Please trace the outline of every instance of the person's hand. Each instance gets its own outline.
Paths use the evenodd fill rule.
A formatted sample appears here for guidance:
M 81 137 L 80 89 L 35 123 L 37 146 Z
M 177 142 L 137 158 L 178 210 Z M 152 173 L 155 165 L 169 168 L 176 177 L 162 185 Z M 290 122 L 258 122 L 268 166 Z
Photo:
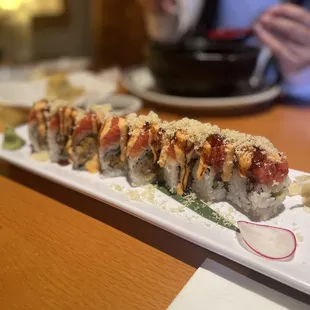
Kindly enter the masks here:
M 263 44 L 267 45 L 278 59 L 284 75 L 297 72 L 309 66 L 310 66 L 310 11 L 292 4 L 281 4 L 283 5 L 278 5 L 266 11 L 259 19 L 254 28 L 257 35 Z

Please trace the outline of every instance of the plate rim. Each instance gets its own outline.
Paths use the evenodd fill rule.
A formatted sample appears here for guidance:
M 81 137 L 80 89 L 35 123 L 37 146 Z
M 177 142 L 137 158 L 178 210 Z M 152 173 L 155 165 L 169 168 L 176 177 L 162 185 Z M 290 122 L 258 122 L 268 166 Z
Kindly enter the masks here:
M 253 94 L 240 96 L 228 97 L 206 98 L 186 97 L 182 97 L 158 93 L 154 91 L 145 91 L 132 81 L 132 75 L 136 72 L 143 71 L 148 72 L 151 77 L 150 70 L 145 66 L 137 66 L 126 69 L 121 76 L 121 81 L 124 87 L 129 91 L 143 99 L 150 101 L 155 104 L 173 107 L 181 107 L 209 109 L 219 109 L 254 106 L 261 104 L 263 104 L 276 98 L 281 94 L 281 87 L 277 84 L 272 85 L 267 89 Z

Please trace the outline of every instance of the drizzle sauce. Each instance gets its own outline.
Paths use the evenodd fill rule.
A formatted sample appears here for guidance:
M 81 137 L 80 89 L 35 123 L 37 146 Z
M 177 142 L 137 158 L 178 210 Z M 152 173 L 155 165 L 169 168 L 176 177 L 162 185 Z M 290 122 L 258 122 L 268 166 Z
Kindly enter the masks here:
M 217 173 L 221 170 L 222 170 L 225 158 L 225 148 L 223 140 L 219 135 L 212 135 L 212 136 L 208 138 L 208 142 L 211 146 L 211 150 L 210 154 L 208 158 L 208 165 L 213 167 Z

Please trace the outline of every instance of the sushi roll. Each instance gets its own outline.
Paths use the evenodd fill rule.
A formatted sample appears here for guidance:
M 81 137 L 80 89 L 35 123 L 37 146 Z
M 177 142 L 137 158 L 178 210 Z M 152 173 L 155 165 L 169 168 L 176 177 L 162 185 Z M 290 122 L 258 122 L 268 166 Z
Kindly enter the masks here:
M 158 164 L 159 154 L 160 156 L 162 133 L 160 118 L 154 112 L 150 112 L 147 116 L 137 116 L 134 114 L 129 115 L 126 120 L 128 125 L 128 137 L 129 135 L 126 151 L 126 156 L 128 167 L 128 177 L 129 181 L 132 186 L 139 186 L 152 183 L 161 182 L 161 170 Z
M 283 208 L 282 203 L 287 195 L 288 188 L 290 184 L 288 165 L 287 158 L 274 147 L 270 141 L 263 137 L 257 137 L 239 133 L 234 131 L 224 130 L 223 133 L 227 142 L 233 146 L 235 154 L 235 166 L 233 170 L 231 178 L 228 182 L 226 199 L 244 213 L 251 219 L 257 221 L 262 221 L 267 220 L 281 212 Z
M 30 111 L 28 119 L 28 132 L 29 138 L 33 152 L 39 152 L 48 150 L 47 132 L 47 125 L 50 113 L 50 104 L 47 100 L 43 99 L 34 103 Z
M 89 107 L 85 113 L 79 113 L 76 119 L 76 124 L 72 136 L 72 152 L 71 157 L 72 159 L 73 169 L 85 170 L 91 173 L 95 173 L 100 171 L 99 154 L 99 132 L 104 123 L 108 116 L 111 111 L 111 105 L 94 105 Z
M 59 100 L 52 105 L 50 112 L 50 118 L 48 124 L 48 129 L 47 134 L 49 150 L 49 155 L 51 162 L 57 163 L 61 165 L 67 165 L 71 162 L 72 146 L 72 135 L 75 125 L 77 117 L 81 118 L 85 111 L 80 109 L 74 105 L 65 101 Z
M 106 119 L 100 131 L 99 136 L 99 158 L 102 175 L 104 177 L 113 177 L 122 176 L 126 174 L 126 166 L 125 153 L 127 141 L 127 137 L 128 129 L 125 119 L 116 115 L 110 114 Z
M 113 113 L 110 106 L 91 106 L 85 110 L 65 101 L 51 101 L 41 100 L 34 104 L 29 115 L 29 136 L 34 152 L 48 150 L 51 161 L 63 164 L 73 163 L 73 169 L 87 170 L 92 173 L 100 171 L 104 177 L 112 177 L 126 175 L 130 184 L 134 187 L 163 181 L 170 192 L 182 195 L 187 192 L 193 192 L 201 199 L 207 202 L 227 201 L 252 220 L 257 221 L 267 220 L 283 211 L 283 202 L 287 194 L 290 183 L 287 157 L 275 148 L 267 138 L 253 136 L 207 124 L 188 118 L 171 122 L 162 122 L 156 113 L 151 112 L 145 116 L 129 115 L 123 118 Z
M 163 169 L 163 173 L 166 186 L 170 192 L 181 195 L 188 189 L 191 184 L 192 178 L 192 172 L 198 157 L 196 152 L 200 147 L 207 136 L 211 131 L 212 126 L 207 124 L 203 124 L 198 121 L 186 118 L 182 119 L 183 120 L 162 124 L 164 135 L 162 144 L 162 148 L 159 160 L 159 164 Z

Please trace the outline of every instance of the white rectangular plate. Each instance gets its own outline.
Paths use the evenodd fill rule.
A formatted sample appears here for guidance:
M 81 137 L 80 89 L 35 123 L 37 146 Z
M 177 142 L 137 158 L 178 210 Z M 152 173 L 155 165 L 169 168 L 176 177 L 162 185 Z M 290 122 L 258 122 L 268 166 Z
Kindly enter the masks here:
M 290 261 L 278 261 L 268 260 L 251 253 L 240 245 L 234 232 L 209 221 L 192 211 L 183 207 L 177 202 L 157 191 L 150 191 L 144 188 L 132 189 L 124 177 L 103 179 L 98 175 L 93 175 L 86 172 L 73 171 L 70 166 L 63 167 L 49 162 L 38 162 L 31 159 L 29 143 L 18 151 L 7 151 L 0 148 L 0 158 L 38 175 L 107 203 L 183 238 L 259 272 L 304 292 L 310 295 L 310 264 L 309 260 L 310 246 L 310 214 L 301 205 L 301 197 L 290 197 L 285 200 L 285 206 L 286 210 L 277 217 L 264 223 L 284 227 L 293 231 L 297 237 L 298 245 L 295 255 Z M 218 203 L 211 206 L 233 222 L 247 218 L 235 210 L 227 203 Z M 16 129 L 19 134 L 28 141 L 27 132 L 27 125 Z M 303 173 L 290 169 L 290 177 L 293 178 Z M 0 135 L 0 147 L 4 136 Z

